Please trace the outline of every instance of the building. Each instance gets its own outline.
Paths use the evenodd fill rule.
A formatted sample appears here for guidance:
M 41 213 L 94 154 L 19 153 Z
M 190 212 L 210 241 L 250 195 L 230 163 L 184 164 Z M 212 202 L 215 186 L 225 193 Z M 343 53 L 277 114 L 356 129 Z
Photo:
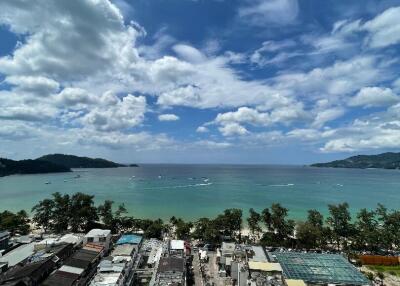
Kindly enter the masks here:
M 126 274 L 127 262 L 126 260 L 117 260 L 112 257 L 107 257 L 100 262 L 97 269 L 97 273 L 94 277 L 89 286 L 120 286 L 125 285 L 128 275 Z
M 285 280 L 288 281 L 287 285 L 300 285 L 299 279 L 308 285 L 326 285 L 330 284 L 335 285 L 352 285 L 357 286 L 366 285 L 370 285 L 369 280 L 355 267 L 345 259 L 342 255 L 332 254 L 304 253 L 294 252 L 272 252 L 281 266 Z
M 171 240 L 169 246 L 169 254 L 172 256 L 180 257 L 184 257 L 185 255 L 185 242 L 182 240 Z
M 268 259 L 263 247 L 259 246 L 251 246 L 251 247 L 247 254 L 248 258 L 249 261 L 254 262 L 268 262 Z
M 156 278 L 155 285 L 161 286 L 176 285 L 185 286 L 186 282 L 185 259 L 176 257 L 162 257 L 159 262 Z
M 34 253 L 34 243 L 28 243 L 30 244 L 25 244 L 21 245 L 4 255 L 4 256 L 0 257 L 0 263 L 8 263 L 8 267 L 11 267 L 20 263 L 27 261 Z
M 62 267 L 52 274 L 43 282 L 42 286 L 72 286 L 77 285 L 79 280 L 79 285 L 86 285 L 90 280 L 93 276 L 96 271 L 96 268 L 101 258 L 104 253 L 104 247 L 100 245 L 92 244 L 88 243 L 81 249 L 80 249 L 67 259 L 65 261 Z
M 10 233 L 6 231 L 0 231 L 0 251 L 8 248 L 9 246 Z
M 44 259 L 36 262 L 28 263 L 22 266 L 17 265 L 9 270 L 0 277 L 0 285 L 8 286 L 12 286 L 16 285 L 21 286 L 36 286 L 41 282 L 55 269 L 56 265 L 55 261 L 53 256 Z
M 98 244 L 103 246 L 106 253 L 109 250 L 111 241 L 111 231 L 109 230 L 95 229 L 93 229 L 87 233 L 84 237 L 83 244 L 85 245 L 89 243 L 92 244 Z

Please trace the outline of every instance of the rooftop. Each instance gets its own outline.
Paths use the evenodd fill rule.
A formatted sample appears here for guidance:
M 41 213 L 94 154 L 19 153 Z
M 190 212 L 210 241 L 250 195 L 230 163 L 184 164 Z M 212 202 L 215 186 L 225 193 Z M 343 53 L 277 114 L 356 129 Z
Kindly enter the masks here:
M 57 270 L 57 271 L 48 277 L 42 284 L 42 286 L 55 286 L 53 285 L 62 286 L 70 286 L 74 285 L 77 280 L 79 279 L 80 275 L 78 274 Z
M 258 271 L 273 272 L 282 272 L 282 268 L 280 264 L 278 263 L 263 262 L 253 261 L 249 261 L 249 269 L 252 270 Z
M 142 240 L 142 236 L 133 234 L 128 234 L 126 235 L 122 235 L 120 239 L 118 240 L 116 244 L 118 245 L 123 244 L 140 244 L 140 243 Z
M 259 246 L 252 246 L 251 249 L 253 251 L 254 255 L 250 258 L 249 257 L 249 261 L 260 262 L 268 262 L 268 260 L 264 250 L 263 247 Z
M 5 255 L 1 257 L 0 258 L 0 262 L 8 262 L 9 267 L 11 267 L 23 261 L 29 257 L 34 254 L 34 243 L 28 243 L 30 244 L 26 244 L 22 245 L 15 249 L 9 252 Z
M 4 238 L 9 237 L 10 233 L 6 231 L 0 231 L 0 239 Z
M 184 250 L 184 241 L 182 240 L 171 240 L 170 244 L 170 248 L 174 250 Z
M 178 272 L 184 272 L 185 262 L 186 261 L 182 258 L 172 257 L 164 257 L 160 259 L 158 271 L 159 273 L 171 271 Z
M 125 244 L 121 245 L 117 245 L 114 249 L 111 254 L 111 256 L 131 256 L 134 251 L 135 247 L 134 245 L 130 244 Z
M 96 229 L 92 229 L 92 230 L 88 232 L 85 236 L 86 237 L 105 237 L 109 235 L 110 233 L 111 235 L 111 230 Z
M 283 270 L 284 276 L 287 279 L 299 279 L 305 281 L 306 283 L 323 284 L 331 284 L 370 285 L 369 280 L 361 273 L 341 255 L 291 252 L 275 252 L 274 254 L 281 265 Z

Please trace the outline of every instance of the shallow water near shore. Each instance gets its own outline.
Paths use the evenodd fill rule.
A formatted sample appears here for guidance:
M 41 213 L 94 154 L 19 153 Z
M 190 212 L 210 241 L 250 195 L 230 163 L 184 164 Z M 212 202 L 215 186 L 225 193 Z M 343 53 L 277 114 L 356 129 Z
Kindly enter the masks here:
M 400 171 L 396 170 L 360 169 L 334 169 L 293 166 L 210 165 L 142 165 L 137 168 L 132 167 L 104 169 L 80 169 L 70 173 L 31 175 L 17 175 L 0 178 L 0 210 L 17 210 L 24 209 L 28 211 L 40 200 L 50 196 L 55 192 L 72 194 L 76 192 L 82 192 L 95 195 L 96 204 L 109 198 L 117 203 L 124 203 L 131 215 L 142 218 L 158 218 L 169 219 L 172 215 L 192 220 L 201 217 L 213 217 L 227 208 L 241 208 L 246 211 L 251 207 L 259 211 L 277 201 L 290 210 L 290 217 L 300 219 L 305 217 L 308 209 L 315 208 L 326 214 L 328 204 L 348 202 L 352 212 L 362 208 L 375 208 L 378 202 L 389 208 L 399 209 L 400 205 Z

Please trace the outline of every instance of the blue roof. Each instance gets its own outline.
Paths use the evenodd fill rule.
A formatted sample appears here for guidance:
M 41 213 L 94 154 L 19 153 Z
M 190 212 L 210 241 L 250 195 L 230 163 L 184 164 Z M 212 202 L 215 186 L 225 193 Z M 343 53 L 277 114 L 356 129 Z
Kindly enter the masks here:
M 128 234 L 130 235 L 122 235 L 120 239 L 118 240 L 116 244 L 118 245 L 125 244 L 139 244 L 141 242 L 142 238 L 142 236 L 133 234 Z

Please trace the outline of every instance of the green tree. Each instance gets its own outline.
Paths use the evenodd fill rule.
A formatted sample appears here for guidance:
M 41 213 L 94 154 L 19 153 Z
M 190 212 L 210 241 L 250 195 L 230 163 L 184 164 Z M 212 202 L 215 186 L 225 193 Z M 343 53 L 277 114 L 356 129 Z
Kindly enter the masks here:
M 257 237 L 258 239 L 259 234 L 262 230 L 260 226 L 261 219 L 262 219 L 261 215 L 252 208 L 250 208 L 249 211 L 249 216 L 247 219 L 247 221 L 250 233 L 254 241 Z
M 22 210 L 16 213 L 11 212 L 6 210 L 0 213 L 0 229 L 4 230 L 8 230 L 12 235 L 17 234 L 21 234 L 23 235 L 28 233 L 30 228 L 28 223 L 29 223 L 28 215 L 27 215 L 26 211 Z
M 207 243 L 217 243 L 221 242 L 221 235 L 216 222 L 214 220 L 207 218 L 200 218 L 199 220 L 195 222 L 194 226 L 194 230 L 192 234 L 193 238 L 199 239 Z
M 84 231 L 88 231 L 95 223 L 98 220 L 97 209 L 94 205 L 93 198 L 94 200 L 94 196 L 85 194 L 79 192 L 74 194 L 71 198 L 70 203 L 70 208 L 71 220 L 70 218 L 71 229 L 73 232 Z
M 341 249 L 340 248 L 342 244 L 345 249 L 347 248 L 347 242 L 350 237 L 354 234 L 354 227 L 351 223 L 351 216 L 349 211 L 349 207 L 347 203 L 344 203 L 336 205 L 329 205 L 329 211 L 330 215 L 327 219 L 327 223 L 330 227 L 332 231 L 333 237 L 336 243 L 337 249 Z
M 263 238 L 261 240 L 262 244 L 266 245 L 275 246 L 290 246 L 292 241 L 291 237 L 293 236 L 294 231 L 296 223 L 291 219 L 287 219 L 288 213 L 288 209 L 284 208 L 279 203 L 275 203 L 271 205 L 271 210 L 267 208 L 263 210 L 262 214 L 262 218 L 267 228 L 267 232 L 263 234 Z
M 190 235 L 193 224 L 192 222 L 186 222 L 179 218 L 176 224 L 176 235 L 177 239 L 188 239 Z
M 72 217 L 70 207 L 70 196 L 67 194 L 62 195 L 58 192 L 52 194 L 54 203 L 53 218 L 53 228 L 56 233 L 62 233 L 68 230 L 69 224 L 69 222 Z
M 356 233 L 354 238 L 353 247 L 358 250 L 366 250 L 375 251 L 379 249 L 379 239 L 380 235 L 378 219 L 377 221 L 376 216 L 376 211 L 369 211 L 363 207 L 357 214 L 357 220 L 355 224 L 355 231 Z
M 37 225 L 42 227 L 46 233 L 48 230 L 53 228 L 53 222 L 54 214 L 55 202 L 51 199 L 44 199 L 37 204 L 32 208 L 32 212 L 34 212 L 33 220 Z
M 223 212 L 224 213 L 219 215 L 215 218 L 214 222 L 218 230 L 224 234 L 222 235 L 228 236 L 232 238 L 235 238 L 238 234 L 240 237 L 240 234 L 242 226 L 242 210 L 238 209 L 227 209 Z

